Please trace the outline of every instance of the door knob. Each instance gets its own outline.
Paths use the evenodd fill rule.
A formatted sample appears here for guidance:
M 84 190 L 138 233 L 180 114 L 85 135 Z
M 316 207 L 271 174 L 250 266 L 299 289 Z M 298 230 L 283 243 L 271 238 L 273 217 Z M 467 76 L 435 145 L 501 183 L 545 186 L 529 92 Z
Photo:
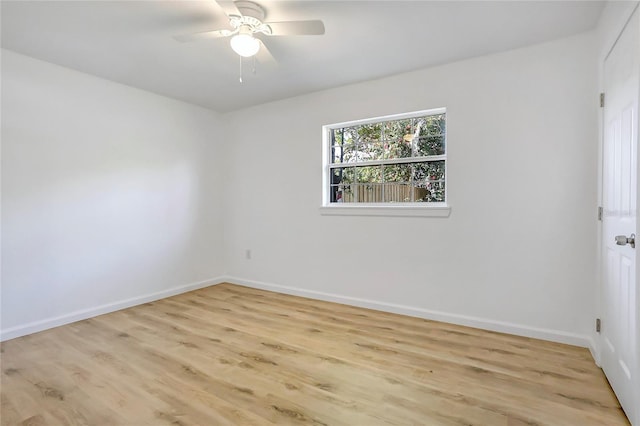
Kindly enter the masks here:
M 623 235 L 619 235 L 615 237 L 616 244 L 622 246 L 628 244 L 633 248 L 635 248 L 635 234 L 632 234 L 628 237 L 627 237 Z

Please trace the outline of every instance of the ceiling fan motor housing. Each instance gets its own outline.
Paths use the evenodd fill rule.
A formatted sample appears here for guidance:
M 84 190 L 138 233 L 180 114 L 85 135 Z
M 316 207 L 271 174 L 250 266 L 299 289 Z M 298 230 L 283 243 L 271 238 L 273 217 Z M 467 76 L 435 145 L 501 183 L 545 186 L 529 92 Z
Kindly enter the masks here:
M 271 34 L 271 28 L 267 25 L 263 23 L 266 14 L 263 8 L 257 4 L 250 1 L 236 1 L 234 3 L 241 15 L 230 15 L 229 17 L 231 25 L 236 29 L 250 28 L 252 33 L 260 32 L 269 35 Z

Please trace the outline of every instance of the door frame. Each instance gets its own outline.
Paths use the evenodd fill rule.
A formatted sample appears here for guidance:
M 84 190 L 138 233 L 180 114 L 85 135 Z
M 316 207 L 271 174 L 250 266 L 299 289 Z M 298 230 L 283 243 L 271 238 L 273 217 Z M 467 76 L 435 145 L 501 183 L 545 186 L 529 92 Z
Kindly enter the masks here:
M 604 93 L 604 76 L 605 62 L 619 38 L 637 10 L 639 12 L 634 19 L 640 20 L 640 0 L 629 4 L 628 9 L 621 13 L 616 22 L 610 25 L 610 31 L 606 34 L 599 34 L 603 42 L 600 46 L 600 51 L 598 56 L 599 76 L 598 81 L 599 93 Z M 603 310 L 603 300 L 605 288 L 605 272 L 603 262 L 603 222 L 599 220 L 597 224 L 597 287 L 595 305 L 597 318 L 602 318 Z M 604 115 L 604 108 L 599 108 L 598 117 L 598 184 L 597 193 L 598 207 L 603 205 L 604 134 L 605 130 Z M 601 366 L 602 337 L 594 328 L 591 351 L 597 365 Z M 640 401 L 640 348 L 638 348 L 636 359 L 632 366 L 634 376 L 638 383 L 635 399 Z M 636 305 L 640 307 L 640 268 L 636 274 Z M 640 346 L 640 314 L 636 318 L 636 340 Z M 640 130 L 636 135 L 636 141 L 638 145 L 637 154 L 640 160 Z M 635 414 L 627 413 L 630 418 L 634 416 L 640 420 L 640 407 L 637 406 Z M 636 265 L 640 265 L 640 246 L 636 251 Z M 640 196 L 640 172 L 637 175 L 637 191 Z M 640 226 L 640 207 L 636 213 L 636 223 Z M 638 123 L 640 123 L 640 108 L 638 108 Z M 637 77 L 640 83 L 640 71 Z M 640 84 L 638 96 L 640 100 Z M 640 197 L 636 198 L 640 201 Z

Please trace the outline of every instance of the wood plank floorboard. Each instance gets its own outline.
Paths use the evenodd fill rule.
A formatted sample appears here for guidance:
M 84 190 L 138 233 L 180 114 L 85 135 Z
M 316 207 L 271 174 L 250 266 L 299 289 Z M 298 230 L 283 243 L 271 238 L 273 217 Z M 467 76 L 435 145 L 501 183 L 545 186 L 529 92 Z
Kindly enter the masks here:
M 0 425 L 14 425 L 317 425 L 625 425 L 629 424 L 605 378 L 587 349 L 276 293 L 228 284 L 214 286 L 0 343 Z

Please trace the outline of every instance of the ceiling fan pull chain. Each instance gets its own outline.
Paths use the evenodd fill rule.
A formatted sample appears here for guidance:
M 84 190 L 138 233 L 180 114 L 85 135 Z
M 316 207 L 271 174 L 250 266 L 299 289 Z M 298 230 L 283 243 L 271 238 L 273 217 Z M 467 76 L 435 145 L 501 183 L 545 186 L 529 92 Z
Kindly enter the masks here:
M 252 58 L 253 62 L 252 63 L 252 72 L 255 76 L 256 72 L 256 59 L 255 54 Z
M 239 59 L 240 63 L 239 72 L 239 82 L 242 83 L 243 83 L 242 74 L 242 58 L 240 55 Z

